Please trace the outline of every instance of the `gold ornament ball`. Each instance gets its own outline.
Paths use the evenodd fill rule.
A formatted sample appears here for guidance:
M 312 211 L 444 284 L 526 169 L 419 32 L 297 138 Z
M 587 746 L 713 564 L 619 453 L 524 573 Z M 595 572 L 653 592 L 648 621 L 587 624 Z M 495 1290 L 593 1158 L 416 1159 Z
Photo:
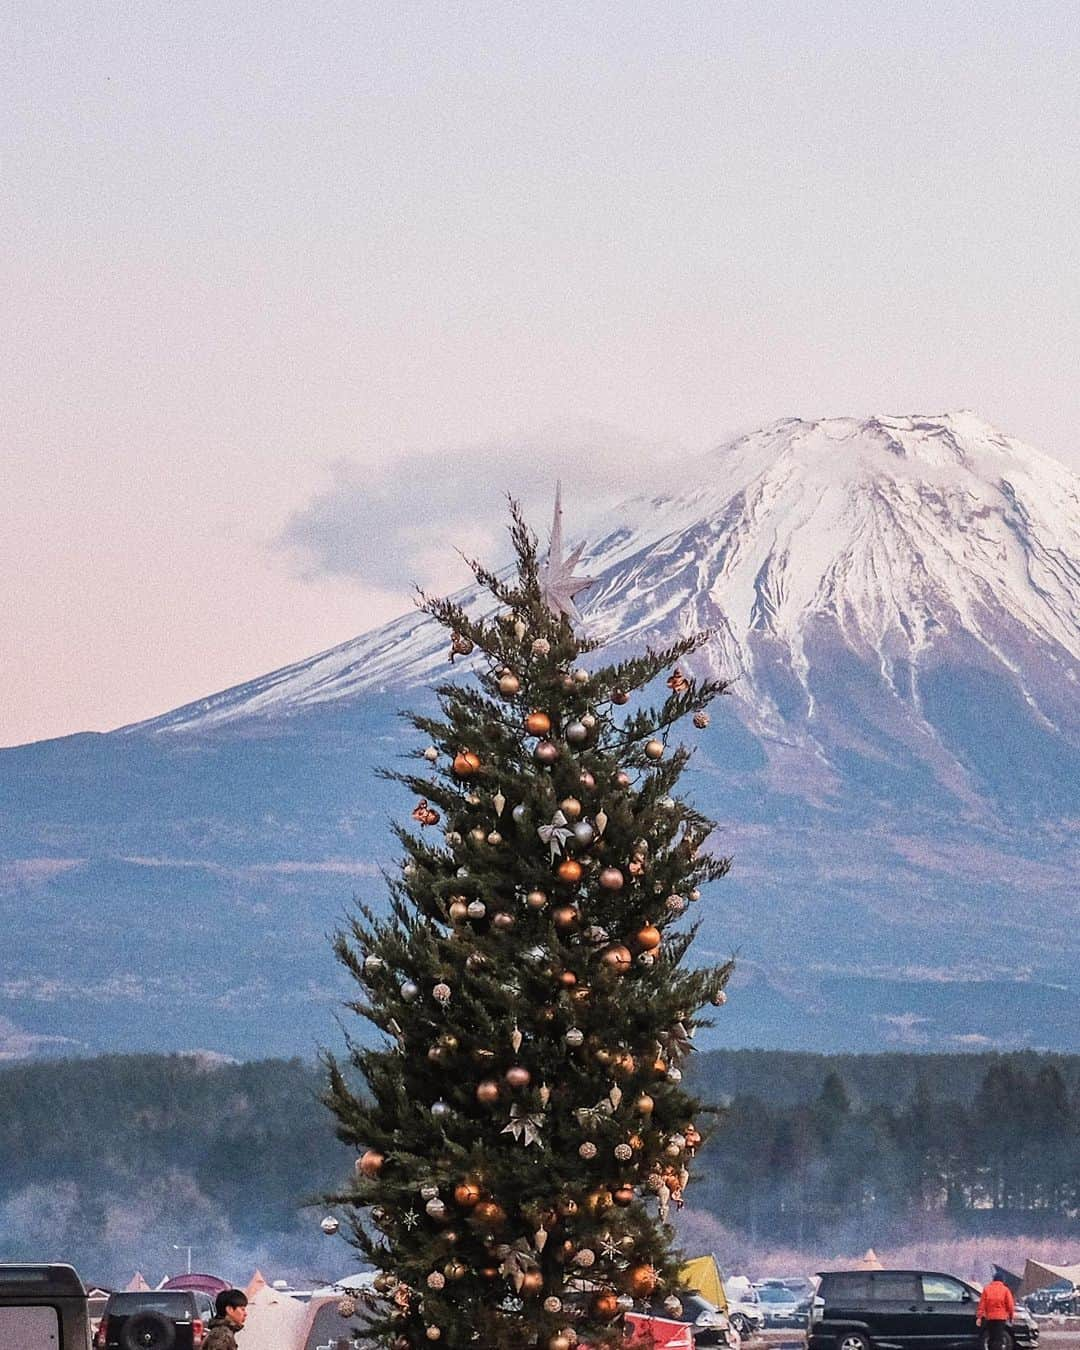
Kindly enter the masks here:
M 645 1264 L 631 1266 L 626 1275 L 626 1286 L 629 1292 L 637 1299 L 643 1299 L 652 1294 L 655 1289 L 657 1281 L 657 1273 L 652 1266 Z
M 561 881 L 571 884 L 579 882 L 583 874 L 582 864 L 573 859 L 564 859 L 557 868 L 557 875 Z
M 498 687 L 501 694 L 508 697 L 515 695 L 520 691 L 520 680 L 517 675 L 510 671 L 504 671 L 500 676 L 498 682 Z
M 563 988 L 572 989 L 577 983 L 577 976 L 573 971 L 567 970 L 562 970 L 558 976 L 558 982 Z
M 550 1337 L 547 1343 L 547 1350 L 572 1350 L 573 1343 L 570 1337 L 564 1332 L 560 1332 Z
M 454 1200 L 461 1208 L 472 1208 L 480 1201 L 482 1193 L 479 1185 L 475 1180 L 467 1179 L 456 1185 L 454 1192 Z
M 498 1101 L 500 1092 L 498 1083 L 494 1080 L 483 1080 L 477 1085 L 476 1092 L 477 1100 L 484 1104 L 492 1104 Z
M 560 803 L 560 809 L 568 820 L 576 820 L 582 814 L 582 804 L 578 799 L 571 796 L 563 799 Z
M 526 897 L 526 903 L 529 908 L 537 911 L 544 908 L 547 903 L 548 898 L 545 892 L 538 890 L 531 890 Z
M 516 1089 L 524 1088 L 529 1084 L 531 1077 L 529 1070 L 522 1065 L 512 1065 L 506 1070 L 505 1079 L 510 1087 Z
M 480 1201 L 472 1211 L 477 1221 L 487 1226 L 494 1228 L 501 1226 L 505 1222 L 506 1216 L 504 1210 L 497 1202 L 489 1199 Z
M 664 753 L 664 747 L 663 742 L 657 739 L 651 739 L 644 745 L 644 752 L 647 757 L 653 761 L 657 761 L 661 759 Z
M 525 719 L 525 729 L 532 736 L 546 736 L 551 728 L 551 719 L 547 714 L 541 711 L 532 711 Z
M 655 950 L 661 944 L 661 932 L 653 925 L 645 925 L 635 936 L 635 942 L 640 949 L 647 951 Z
M 514 926 L 514 916 L 504 911 L 499 911 L 494 916 L 492 921 L 494 927 L 505 932 Z
M 625 879 L 620 869 L 613 867 L 604 867 L 599 874 L 599 884 L 605 889 L 614 891 L 622 889 L 625 883 Z
M 377 1150 L 369 1149 L 359 1158 L 356 1165 L 359 1172 L 365 1178 L 373 1178 L 379 1175 L 383 1167 L 385 1160 L 384 1155 Z
M 616 1316 L 619 1310 L 617 1297 L 613 1290 L 602 1290 L 594 1295 L 592 1302 L 592 1312 L 599 1320 L 610 1321 Z
M 616 1205 L 622 1207 L 627 1207 L 634 1201 L 634 1189 L 632 1185 L 625 1184 L 616 1188 L 613 1193 L 613 1199 Z
M 439 1327 L 432 1325 L 428 1325 L 425 1333 L 428 1340 L 433 1341 L 440 1340 L 442 1333 Z
M 655 1104 L 653 1098 L 647 1094 L 641 1094 L 635 1103 L 635 1108 L 638 1113 L 645 1116 L 651 1115 Z
M 519 1293 L 525 1297 L 534 1297 L 542 1291 L 544 1282 L 542 1272 L 538 1270 L 528 1270 L 523 1273 Z
M 605 949 L 601 955 L 601 962 L 616 973 L 622 974 L 629 970 L 632 964 L 632 954 L 629 948 L 622 944 L 613 944 Z
M 480 771 L 481 763 L 480 758 L 475 752 L 467 750 L 456 753 L 452 767 L 454 775 L 465 778 L 473 776 Z
M 556 927 L 562 930 L 570 929 L 578 920 L 579 914 L 575 906 L 563 905 L 555 908 L 552 912 L 552 919 Z
M 447 1279 L 453 1281 L 457 1281 L 465 1277 L 468 1272 L 468 1267 L 461 1261 L 454 1260 L 447 1263 L 443 1268 L 443 1272 Z

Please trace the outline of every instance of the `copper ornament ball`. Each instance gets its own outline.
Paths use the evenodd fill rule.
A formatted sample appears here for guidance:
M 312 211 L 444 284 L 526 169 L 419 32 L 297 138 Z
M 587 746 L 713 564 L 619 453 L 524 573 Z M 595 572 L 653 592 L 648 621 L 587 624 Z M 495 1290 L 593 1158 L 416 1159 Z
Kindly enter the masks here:
M 595 787 L 595 776 L 590 772 L 586 770 L 581 772 L 579 780 L 582 786 L 590 790 Z
M 611 696 L 611 703 L 622 706 L 626 704 L 629 700 L 630 695 L 627 691 L 620 689 L 616 689 Z
M 526 1087 L 530 1083 L 531 1075 L 528 1069 L 520 1065 L 512 1065 L 506 1071 L 505 1078 L 510 1088 L 519 1089 Z
M 480 1201 L 482 1193 L 479 1184 L 474 1180 L 468 1179 L 461 1182 L 455 1187 L 454 1194 L 455 1201 L 461 1208 L 471 1208 Z
M 558 981 L 561 986 L 567 989 L 572 989 L 577 983 L 577 976 L 573 971 L 567 970 L 562 970 L 558 976 Z
M 609 1321 L 615 1317 L 619 1310 L 617 1297 L 613 1290 L 602 1290 L 594 1295 L 591 1306 L 593 1314 L 600 1320 Z
M 480 1201 L 473 1209 L 473 1214 L 478 1221 L 493 1228 L 501 1225 L 506 1219 L 505 1213 L 501 1206 L 495 1201 L 489 1199 Z
M 367 1149 L 356 1162 L 357 1171 L 365 1178 L 373 1178 L 379 1175 L 385 1162 L 385 1156 L 377 1150 Z
M 614 891 L 622 889 L 625 883 L 625 879 L 620 869 L 613 867 L 604 867 L 599 874 L 599 884 L 605 889 Z
M 571 884 L 579 882 L 583 874 L 582 864 L 573 859 L 564 859 L 557 868 L 557 875 L 561 881 Z
M 548 898 L 545 892 L 536 889 L 529 892 L 526 897 L 526 903 L 529 908 L 537 911 L 544 908 L 547 903 Z
M 454 758 L 452 767 L 454 775 L 465 778 L 473 776 L 480 770 L 481 764 L 479 756 L 471 750 L 464 750 L 457 753 Z
M 485 1104 L 492 1104 L 498 1101 L 500 1092 L 499 1084 L 494 1080 L 489 1079 L 480 1081 L 476 1088 L 476 1096 L 478 1101 Z
M 555 743 L 549 740 L 541 740 L 534 749 L 534 756 L 539 763 L 549 765 L 555 762 L 559 757 L 559 751 Z
M 657 1281 L 657 1273 L 651 1265 L 641 1264 L 630 1268 L 626 1275 L 626 1287 L 635 1298 L 643 1299 L 649 1296 L 655 1289 Z
M 635 1102 L 635 1108 L 638 1113 L 642 1115 L 651 1115 L 655 1104 L 653 1098 L 647 1094 L 641 1094 Z
M 513 927 L 515 921 L 513 916 L 507 912 L 503 911 L 499 911 L 493 917 L 492 923 L 495 928 L 504 931 L 508 930 Z
M 568 929 L 576 923 L 579 917 L 578 911 L 574 906 L 564 905 L 555 908 L 552 912 L 552 919 L 556 927 L 563 930 Z
M 534 1297 L 542 1291 L 544 1282 L 543 1275 L 540 1270 L 528 1270 L 523 1273 L 519 1293 L 526 1297 Z
M 543 711 L 533 711 L 526 716 L 524 725 L 527 732 L 534 736 L 546 736 L 551 728 L 551 718 Z
M 661 944 L 661 932 L 653 925 L 646 925 L 635 934 L 635 941 L 638 947 L 646 951 L 655 950 Z
M 581 815 L 582 809 L 582 805 L 580 801 L 572 796 L 568 796 L 561 801 L 559 805 L 560 809 L 568 820 L 575 820 Z
M 613 1198 L 616 1205 L 620 1207 L 626 1207 L 633 1203 L 634 1197 L 634 1189 L 632 1185 L 627 1184 L 617 1187 L 613 1192 Z
M 620 770 L 616 776 L 616 781 L 618 785 L 624 788 L 630 786 L 630 776 L 626 771 Z
M 622 944 L 613 944 L 605 949 L 601 955 L 602 962 L 609 968 L 617 973 L 625 973 L 632 965 L 632 954 L 629 948 Z
M 505 696 L 512 696 L 518 693 L 520 689 L 520 680 L 517 675 L 510 671 L 505 671 L 500 675 L 498 683 L 499 692 Z

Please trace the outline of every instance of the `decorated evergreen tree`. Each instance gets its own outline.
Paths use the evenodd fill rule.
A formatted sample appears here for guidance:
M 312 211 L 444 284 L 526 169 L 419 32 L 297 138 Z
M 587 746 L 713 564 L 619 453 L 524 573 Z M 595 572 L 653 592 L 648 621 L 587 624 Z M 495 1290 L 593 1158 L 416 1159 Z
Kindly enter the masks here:
M 421 597 L 421 607 L 450 632 L 451 654 L 481 656 L 479 679 L 438 688 L 442 717 L 410 717 L 431 745 L 417 751 L 417 772 L 389 773 L 416 793 L 415 830 L 397 829 L 405 856 L 385 920 L 362 904 L 335 950 L 364 992 L 351 1007 L 385 1034 L 376 1049 L 349 1041 L 347 1064 L 330 1057 L 327 1097 L 341 1138 L 360 1150 L 354 1180 L 332 1199 L 347 1212 L 354 1243 L 380 1270 L 374 1330 L 394 1350 L 428 1346 L 555 1350 L 622 1343 L 622 1311 L 663 1303 L 676 1312 L 679 1287 L 669 1209 L 680 1204 L 700 1139 L 697 1104 L 682 1087 L 682 1065 L 706 1004 L 721 1005 L 730 968 L 693 970 L 682 964 L 697 925 L 681 931 L 680 920 L 704 883 L 722 877 L 729 862 L 700 852 L 714 824 L 672 794 L 690 753 L 666 738 L 684 715 L 707 726 L 706 705 L 726 684 L 688 678 L 677 664 L 704 641 L 702 634 L 612 666 L 580 662 L 599 646 L 576 633 L 575 594 L 590 582 L 573 574 L 581 550 L 564 560 L 558 500 L 549 556 L 540 564 L 536 540 L 511 504 L 516 573 L 509 581 L 475 562 L 472 571 L 496 601 L 491 618 L 475 619 L 452 601 Z M 622 712 L 633 696 L 666 672 L 668 690 L 659 707 Z

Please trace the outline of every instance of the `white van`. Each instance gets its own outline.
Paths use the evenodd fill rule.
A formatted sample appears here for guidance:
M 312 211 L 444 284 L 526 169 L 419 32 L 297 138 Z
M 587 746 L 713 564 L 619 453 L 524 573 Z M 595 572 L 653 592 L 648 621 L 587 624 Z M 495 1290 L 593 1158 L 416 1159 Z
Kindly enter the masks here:
M 86 1292 L 79 1276 L 71 1266 L 60 1264 L 0 1264 L 0 1350 L 90 1350 L 90 1323 Z

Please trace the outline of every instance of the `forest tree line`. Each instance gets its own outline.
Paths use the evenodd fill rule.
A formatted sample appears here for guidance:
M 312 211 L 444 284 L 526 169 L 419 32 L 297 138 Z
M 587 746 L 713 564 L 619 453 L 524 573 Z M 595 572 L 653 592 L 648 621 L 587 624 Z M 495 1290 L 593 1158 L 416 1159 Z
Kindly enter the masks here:
M 353 1156 L 334 1136 L 333 1121 L 319 1100 L 323 1080 L 318 1066 L 297 1060 L 226 1064 L 193 1056 L 115 1055 L 89 1059 L 24 1063 L 0 1069 L 0 1260 L 73 1260 L 88 1279 L 125 1281 L 136 1268 L 153 1279 L 178 1270 L 177 1244 L 192 1244 L 194 1264 L 243 1279 L 259 1264 L 300 1280 L 335 1279 L 356 1263 L 344 1242 L 321 1236 L 316 1197 L 348 1175 Z M 1080 1208 L 1080 1057 L 1033 1055 L 877 1055 L 829 1057 L 785 1052 L 714 1051 L 695 1057 L 692 1087 L 702 1099 L 726 1103 L 699 1158 L 689 1204 L 760 1241 L 834 1244 L 840 1226 L 853 1237 L 908 1231 L 925 1219 L 946 1220 L 960 1232 L 1075 1232 Z

